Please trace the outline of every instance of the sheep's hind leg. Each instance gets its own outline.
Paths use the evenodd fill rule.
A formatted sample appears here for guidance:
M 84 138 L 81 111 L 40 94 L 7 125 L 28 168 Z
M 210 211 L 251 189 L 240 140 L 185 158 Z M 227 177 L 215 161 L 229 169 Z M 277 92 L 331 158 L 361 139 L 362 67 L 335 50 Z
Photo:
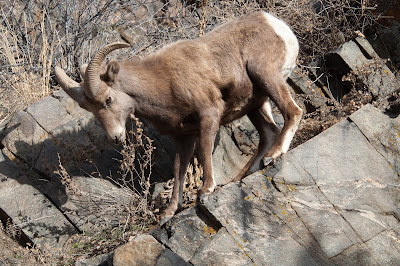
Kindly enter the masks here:
M 177 210 L 181 209 L 182 205 L 183 192 L 184 178 L 190 159 L 193 155 L 196 136 L 192 135 L 184 135 L 175 138 L 176 152 L 174 167 L 174 184 L 173 191 L 170 202 L 168 206 L 164 211 L 161 217 L 160 223 L 161 225 L 171 219 Z
M 264 164 L 268 164 L 271 160 L 273 161 L 277 159 L 280 155 L 286 153 L 288 150 L 291 142 L 300 122 L 302 115 L 302 110 L 294 101 L 291 96 L 286 82 L 283 77 L 278 77 L 275 75 L 274 79 L 270 79 L 264 83 L 269 85 L 268 86 L 267 92 L 271 99 L 277 106 L 281 112 L 284 118 L 284 125 L 281 132 L 276 138 L 270 150 L 265 154 L 264 159 Z
M 263 106 L 258 109 L 254 110 L 247 115 L 259 133 L 260 139 L 257 150 L 256 151 L 246 165 L 236 177 L 233 182 L 241 180 L 244 177 L 260 169 L 261 167 L 261 162 L 264 156 L 271 147 L 274 140 L 280 131 L 276 125 L 274 120 L 272 116 L 271 108 L 271 104 L 269 98 L 263 105 Z

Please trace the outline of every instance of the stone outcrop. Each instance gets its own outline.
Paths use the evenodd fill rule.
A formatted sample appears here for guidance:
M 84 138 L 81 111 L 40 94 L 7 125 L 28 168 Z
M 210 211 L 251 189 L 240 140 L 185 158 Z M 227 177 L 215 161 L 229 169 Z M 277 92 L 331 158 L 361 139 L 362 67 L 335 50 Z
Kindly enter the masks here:
M 153 235 L 163 244 L 192 264 L 259 265 L 397 265 L 400 261 L 400 177 L 399 173 L 400 169 L 400 118 L 392 119 L 369 105 L 354 113 L 348 120 L 342 121 L 311 140 L 290 151 L 271 167 L 258 172 L 244 179 L 242 183 L 230 183 L 206 198 L 201 206 L 187 210 L 175 216 L 166 226 L 155 231 Z
M 327 64 L 341 75 L 345 75 L 350 69 L 361 79 L 364 84 L 375 97 L 383 97 L 388 95 L 398 89 L 397 79 L 390 69 L 382 62 L 379 62 L 379 57 L 367 40 L 359 37 L 358 37 L 353 41 L 349 41 L 330 53 L 327 57 Z

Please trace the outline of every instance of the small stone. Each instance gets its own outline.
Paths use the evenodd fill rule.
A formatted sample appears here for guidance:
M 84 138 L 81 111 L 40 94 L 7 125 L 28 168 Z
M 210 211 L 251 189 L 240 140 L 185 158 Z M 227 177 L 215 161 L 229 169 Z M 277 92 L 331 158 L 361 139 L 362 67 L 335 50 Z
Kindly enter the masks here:
M 114 266 L 124 266 L 129 265 L 134 266 L 155 265 L 159 256 L 163 253 L 164 248 L 155 238 L 150 235 L 139 235 L 132 241 L 126 244 L 121 246 L 115 250 L 114 255 L 113 262 Z

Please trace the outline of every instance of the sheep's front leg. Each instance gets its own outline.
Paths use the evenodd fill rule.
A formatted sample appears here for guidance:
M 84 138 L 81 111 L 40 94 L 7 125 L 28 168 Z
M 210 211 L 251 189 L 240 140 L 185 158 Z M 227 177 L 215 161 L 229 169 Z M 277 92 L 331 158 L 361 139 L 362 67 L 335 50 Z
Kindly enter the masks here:
M 219 128 L 220 116 L 220 112 L 216 110 L 217 111 L 211 112 L 207 112 L 201 116 L 200 125 L 200 149 L 201 163 L 203 167 L 203 187 L 199 190 L 198 194 L 199 200 L 205 194 L 212 193 L 214 190 L 216 185 L 213 176 L 212 158 L 212 154 L 214 146 L 215 139 Z
M 160 223 L 161 225 L 171 219 L 177 210 L 181 209 L 182 205 L 183 191 L 184 179 L 188 164 L 193 154 L 196 136 L 192 135 L 183 135 L 175 138 L 176 152 L 174 167 L 174 184 L 172 196 L 170 202 L 168 206 L 164 211 L 161 217 Z

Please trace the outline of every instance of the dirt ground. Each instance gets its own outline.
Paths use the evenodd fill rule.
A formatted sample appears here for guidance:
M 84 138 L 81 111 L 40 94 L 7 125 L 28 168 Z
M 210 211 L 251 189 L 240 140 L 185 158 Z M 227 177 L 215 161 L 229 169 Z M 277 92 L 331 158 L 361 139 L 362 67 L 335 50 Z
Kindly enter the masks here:
M 18 242 L 11 238 L 6 234 L 2 225 L 0 225 L 0 265 L 36 265 L 38 262 L 35 257 L 30 250 L 21 246 Z

